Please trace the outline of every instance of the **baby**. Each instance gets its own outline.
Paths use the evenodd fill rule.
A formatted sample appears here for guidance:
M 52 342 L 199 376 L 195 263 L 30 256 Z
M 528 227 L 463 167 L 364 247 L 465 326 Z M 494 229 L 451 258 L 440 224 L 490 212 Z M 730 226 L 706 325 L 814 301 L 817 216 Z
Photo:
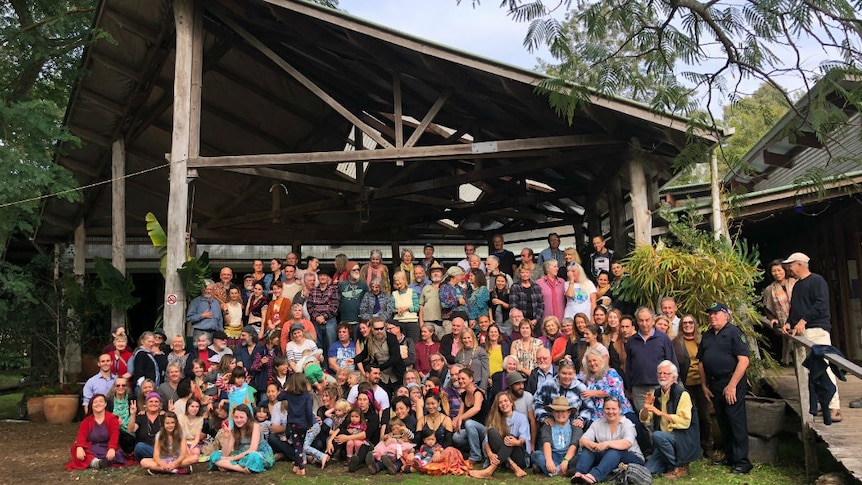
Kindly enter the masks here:
M 418 468 L 424 467 L 433 462 L 438 463 L 444 460 L 443 452 L 443 447 L 437 443 L 436 435 L 435 432 L 429 429 L 425 429 L 422 433 L 422 442 L 423 444 L 415 454 L 414 457 L 413 464 Z

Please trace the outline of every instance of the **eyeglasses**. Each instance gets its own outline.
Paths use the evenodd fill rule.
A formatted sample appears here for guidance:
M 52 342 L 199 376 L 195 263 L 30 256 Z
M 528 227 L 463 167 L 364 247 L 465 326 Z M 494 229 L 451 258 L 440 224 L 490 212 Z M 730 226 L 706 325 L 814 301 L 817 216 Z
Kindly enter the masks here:
M 126 384 L 116 384 L 115 387 L 118 388 L 125 388 L 126 386 Z
M 559 368 L 560 367 L 565 366 L 574 366 L 574 365 L 573 361 L 569 360 L 563 360 L 558 363 Z
M 683 320 L 682 319 L 681 324 L 693 324 L 696 323 L 692 320 Z
M 382 331 L 386 328 L 382 327 L 373 327 L 373 330 L 378 331 Z
M 669 376 L 674 375 L 670 372 L 663 372 L 659 371 L 657 374 L 660 376 Z

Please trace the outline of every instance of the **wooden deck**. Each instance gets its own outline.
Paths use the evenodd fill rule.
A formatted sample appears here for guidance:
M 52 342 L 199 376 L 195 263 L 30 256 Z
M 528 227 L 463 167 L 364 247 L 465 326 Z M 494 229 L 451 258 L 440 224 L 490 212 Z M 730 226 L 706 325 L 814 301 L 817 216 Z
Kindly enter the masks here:
M 829 426 L 823 424 L 822 417 L 814 417 L 809 426 L 827 446 L 829 451 L 837 461 L 841 463 L 856 480 L 862 482 L 862 408 L 853 409 L 849 408 L 849 402 L 862 397 L 862 380 L 848 373 L 846 382 L 839 381 L 838 385 L 843 417 L 843 421 Z M 800 410 L 799 395 L 795 373 L 793 368 L 782 368 L 775 382 L 777 391 L 798 414 Z M 807 414 L 808 408 L 808 402 L 802 405 Z

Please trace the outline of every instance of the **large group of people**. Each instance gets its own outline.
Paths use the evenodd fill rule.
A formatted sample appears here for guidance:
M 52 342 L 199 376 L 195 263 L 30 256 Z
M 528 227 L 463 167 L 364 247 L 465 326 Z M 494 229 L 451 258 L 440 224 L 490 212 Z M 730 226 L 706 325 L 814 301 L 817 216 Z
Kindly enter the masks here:
M 686 476 L 692 461 L 715 456 L 735 473 L 749 473 L 744 403 L 749 348 L 741 331 L 730 322 L 730 309 L 720 302 L 708 309 L 710 329 L 702 334 L 694 315 L 679 315 L 673 298 L 663 298 L 657 312 L 647 307 L 632 309 L 613 295 L 625 273 L 617 257 L 598 235 L 586 269 L 573 249 L 561 250 L 559 236 L 550 234 L 546 250 L 523 249 L 520 264 L 498 234 L 486 261 L 477 256 L 474 245 L 465 245 L 465 259 L 447 268 L 435 258 L 433 245 L 425 244 L 422 260 L 406 249 L 391 273 L 376 249 L 364 265 L 338 255 L 333 271 L 325 272 L 313 257 L 300 269 L 296 255 L 270 261 L 271 272 L 263 273 L 264 261 L 256 260 L 237 287 L 230 268 L 221 269 L 218 282 L 209 280 L 188 308 L 187 322 L 194 331 L 193 348 L 185 349 L 183 337 L 145 331 L 132 352 L 123 328 L 112 329 L 113 342 L 99 359 L 100 372 L 87 381 L 84 392 L 85 419 L 72 450 L 68 469 L 98 468 L 135 461 L 151 473 L 190 473 L 195 466 L 244 473 L 262 473 L 279 460 L 291 461 L 295 475 L 304 476 L 307 466 L 343 462 L 351 472 L 452 474 L 488 478 L 503 467 L 522 477 L 530 470 L 549 476 L 566 476 L 579 483 L 601 483 L 620 463 L 644 465 L 652 474 L 674 479 Z M 774 290 L 775 316 L 785 328 L 795 321 L 798 281 L 788 310 L 783 307 L 789 298 Z M 724 457 L 713 455 L 710 404 L 714 405 L 724 442 Z M 798 258 L 790 260 L 792 270 L 804 281 Z

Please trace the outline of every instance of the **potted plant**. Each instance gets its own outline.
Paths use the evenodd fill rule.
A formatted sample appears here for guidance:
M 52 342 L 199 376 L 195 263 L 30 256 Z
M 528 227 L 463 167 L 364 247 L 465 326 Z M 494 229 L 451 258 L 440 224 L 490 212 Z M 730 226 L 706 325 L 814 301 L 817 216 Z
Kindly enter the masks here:
M 54 386 L 47 386 L 43 389 L 44 395 L 43 407 L 45 419 L 49 424 L 64 424 L 71 423 L 74 419 L 79 409 L 81 391 L 82 387 L 76 383 L 67 383 Z

